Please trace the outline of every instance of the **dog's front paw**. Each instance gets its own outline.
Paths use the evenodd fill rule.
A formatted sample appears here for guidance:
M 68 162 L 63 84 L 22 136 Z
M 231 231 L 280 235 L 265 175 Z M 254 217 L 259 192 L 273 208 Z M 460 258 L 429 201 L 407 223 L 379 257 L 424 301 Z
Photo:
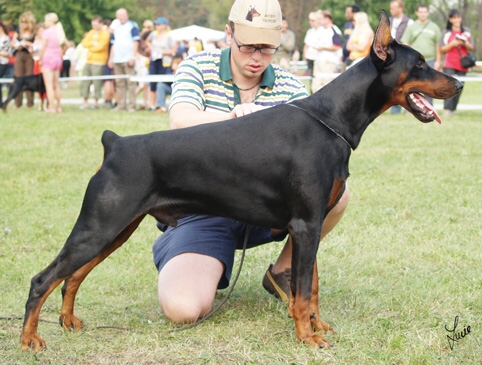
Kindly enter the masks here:
M 59 319 L 60 324 L 66 332 L 67 331 L 74 331 L 76 332 L 81 330 L 84 326 L 83 322 L 78 318 L 76 316 L 72 315 L 64 316 L 66 315 L 61 315 Z
M 29 349 L 33 349 L 35 351 L 39 351 L 46 350 L 46 343 L 37 333 L 33 333 L 29 335 L 22 335 L 21 340 L 21 349 L 25 351 Z
M 322 320 L 314 313 L 310 316 L 310 321 L 312 326 L 315 331 L 316 332 L 320 332 L 324 334 L 327 333 L 334 334 L 334 330 L 331 325 L 330 325 Z
M 322 335 L 314 333 L 311 334 L 299 340 L 304 343 L 314 348 L 327 349 L 334 346 L 326 340 Z

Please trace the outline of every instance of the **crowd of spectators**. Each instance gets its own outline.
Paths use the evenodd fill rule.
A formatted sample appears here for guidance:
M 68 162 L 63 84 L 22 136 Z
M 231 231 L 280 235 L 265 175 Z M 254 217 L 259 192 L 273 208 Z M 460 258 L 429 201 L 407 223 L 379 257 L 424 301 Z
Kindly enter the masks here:
M 90 78 L 80 82 L 80 95 L 83 100 L 80 109 L 96 109 L 102 106 L 117 111 L 149 110 L 158 113 L 166 113 L 166 95 L 171 94 L 171 82 L 131 82 L 129 78 L 108 78 L 109 75 L 135 75 L 139 76 L 173 74 L 181 60 L 206 48 L 222 48 L 226 46 L 225 40 L 220 40 L 218 44 L 204 44 L 197 37 L 189 41 L 175 41 L 170 34 L 169 20 L 165 17 L 144 21 L 141 28 L 130 18 L 126 8 L 117 9 L 115 18 L 112 22 L 97 15 L 91 19 L 91 28 L 77 45 L 66 39 L 61 23 L 55 13 L 48 13 L 42 23 L 37 23 L 32 12 L 21 13 L 17 27 L 0 22 L 0 78 L 9 78 L 42 73 L 47 87 L 47 95 L 40 95 L 40 109 L 53 113 L 62 111 L 60 103 L 61 91 L 56 87 L 59 77 L 84 76 Z M 345 70 L 358 62 L 368 54 L 374 35 L 366 14 L 358 5 L 354 4 L 346 7 L 343 31 L 334 23 L 330 10 L 318 10 L 310 12 L 308 16 L 310 26 L 305 35 L 301 56 L 296 46 L 295 34 L 289 27 L 288 19 L 282 18 L 281 43 L 272 62 L 290 71 L 291 61 L 306 60 L 307 70 L 305 74 L 312 77 L 311 91 L 315 92 L 332 79 L 334 74 Z M 461 66 L 459 58 L 473 49 L 473 40 L 469 29 L 462 25 L 460 13 L 455 9 L 450 12 L 446 29 L 442 32 L 436 24 L 429 20 L 428 5 L 419 4 L 416 11 L 417 19 L 411 19 L 404 11 L 403 0 L 392 0 L 390 5 L 392 37 L 399 42 L 412 46 L 423 54 L 431 66 L 451 74 L 464 75 L 469 70 Z M 34 92 L 26 91 L 15 99 L 15 109 L 22 106 L 25 93 L 28 109 L 34 105 Z M 445 102 L 445 113 L 450 116 L 457 107 L 458 99 Z M 0 85 L 0 103 L 3 89 L 10 88 L 9 84 Z M 138 94 L 142 94 L 142 102 L 136 107 Z M 400 113 L 400 107 L 392 107 L 392 113 Z M 48 100 L 48 107 L 44 109 L 44 99 Z M 103 95 L 104 104 L 99 104 Z
M 308 63 L 308 72 L 312 79 L 311 89 L 314 93 L 330 80 L 330 76 L 335 72 L 341 72 L 357 63 L 368 55 L 374 36 L 374 32 L 369 23 L 367 14 L 363 12 L 359 5 L 353 4 L 346 7 L 345 16 L 347 21 L 343 28 L 343 35 L 337 26 L 333 24 L 330 11 L 323 10 L 314 11 L 309 14 L 310 27 L 305 35 L 303 58 Z M 404 11 L 404 4 L 402 0 L 390 0 L 390 11 L 391 35 L 398 42 L 412 47 L 421 53 L 431 67 L 449 74 L 465 76 L 469 69 L 462 66 L 460 59 L 474 49 L 474 42 L 469 28 L 463 25 L 460 12 L 456 9 L 450 10 L 446 27 L 442 32 L 437 24 L 429 19 L 429 6 L 423 3 L 416 5 L 416 19 L 411 19 Z M 456 110 L 460 94 L 455 97 L 444 101 L 444 114 L 450 116 Z M 401 113 L 401 106 L 396 106 L 391 109 L 392 114 Z M 428 97 L 429 103 L 433 101 Z

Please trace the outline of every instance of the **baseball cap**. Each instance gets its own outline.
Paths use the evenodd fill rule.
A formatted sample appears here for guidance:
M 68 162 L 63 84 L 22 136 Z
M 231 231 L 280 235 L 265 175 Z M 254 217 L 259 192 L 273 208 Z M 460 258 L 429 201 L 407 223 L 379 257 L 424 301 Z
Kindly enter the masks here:
M 235 24 L 235 36 L 242 44 L 266 44 L 275 46 L 279 46 L 281 42 L 281 36 L 282 14 L 280 5 L 278 0 L 236 0 L 231 9 L 228 19 Z
M 154 23 L 157 24 L 161 24 L 168 25 L 168 20 L 164 17 L 160 17 L 156 19 Z

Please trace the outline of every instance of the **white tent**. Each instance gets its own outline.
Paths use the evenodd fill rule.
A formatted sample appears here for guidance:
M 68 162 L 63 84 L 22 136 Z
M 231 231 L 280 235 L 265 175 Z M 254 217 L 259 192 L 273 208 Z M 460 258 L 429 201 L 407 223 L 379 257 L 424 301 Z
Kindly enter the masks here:
M 225 36 L 225 32 L 212 29 L 195 25 L 185 27 L 176 29 L 170 32 L 171 37 L 176 41 L 191 40 L 197 38 L 204 42 L 211 41 L 215 41 L 222 40 Z

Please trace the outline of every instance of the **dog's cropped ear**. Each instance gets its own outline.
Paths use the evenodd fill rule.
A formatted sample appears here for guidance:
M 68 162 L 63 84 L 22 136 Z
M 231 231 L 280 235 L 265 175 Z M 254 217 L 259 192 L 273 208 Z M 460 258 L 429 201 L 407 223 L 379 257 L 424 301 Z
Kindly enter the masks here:
M 376 31 L 370 54 L 372 61 L 378 69 L 385 63 L 389 60 L 390 53 L 389 50 L 390 42 L 392 41 L 389 18 L 385 10 L 382 10 L 381 15 L 380 21 Z

